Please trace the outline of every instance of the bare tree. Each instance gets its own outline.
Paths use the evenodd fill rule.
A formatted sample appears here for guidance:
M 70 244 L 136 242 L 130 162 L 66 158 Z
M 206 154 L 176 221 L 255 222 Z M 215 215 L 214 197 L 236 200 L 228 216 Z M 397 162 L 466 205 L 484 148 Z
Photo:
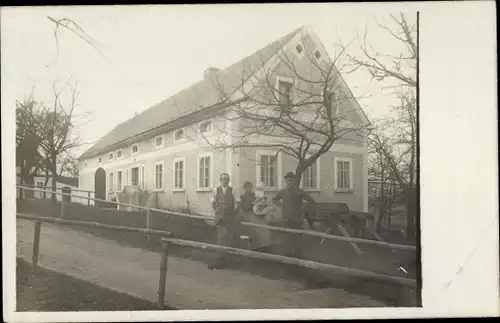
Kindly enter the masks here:
M 379 27 L 388 33 L 395 43 L 401 45 L 401 51 L 397 54 L 392 54 L 384 53 L 384 51 L 373 47 L 368 38 L 368 29 L 365 29 L 363 37 L 358 37 L 360 48 L 362 55 L 354 55 L 347 52 L 349 72 L 353 72 L 359 70 L 364 70 L 368 72 L 374 80 L 381 81 L 389 80 L 398 82 L 396 85 L 391 85 L 391 87 L 402 88 L 416 88 L 416 64 L 418 57 L 418 50 L 416 40 L 416 34 L 417 30 L 415 22 L 409 22 L 405 14 L 401 13 L 398 16 L 394 15 L 390 15 L 390 24 L 377 23 Z
M 78 178 L 78 162 L 76 158 L 72 152 L 67 152 L 63 154 L 62 154 L 58 161 L 58 169 L 59 171 L 58 176 L 67 176 L 75 178 Z
M 57 54 L 55 60 L 59 57 L 59 28 L 63 28 L 63 29 L 68 31 L 82 40 L 93 48 L 105 61 L 109 63 L 109 61 L 102 52 L 99 48 L 98 42 L 91 36 L 77 23 L 73 19 L 66 17 L 60 18 L 56 18 L 49 16 L 46 17 L 55 24 L 54 33 L 54 37 L 56 45 Z
M 60 158 L 70 155 L 72 149 L 78 147 L 81 143 L 79 137 L 74 131 L 78 117 L 75 111 L 78 95 L 77 84 L 71 87 L 71 79 L 59 90 L 55 81 L 53 84 L 53 93 L 54 97 L 51 105 L 47 106 L 42 102 L 27 112 L 25 117 L 30 125 L 26 130 L 29 136 L 36 138 L 38 145 L 37 153 L 40 157 L 41 165 L 45 170 L 47 180 L 50 174 L 52 181 L 52 191 L 55 192 L 56 188 L 57 178 L 67 167 L 67 162 Z M 62 94 L 70 87 L 69 91 L 70 95 L 69 103 L 63 105 Z M 53 201 L 55 201 L 55 194 L 52 194 Z M 60 170 L 58 173 L 58 165 Z
M 365 71 L 384 88 L 396 89 L 391 94 L 397 96 L 399 104 L 392 108 L 395 115 L 391 120 L 376 121 L 377 131 L 369 133 L 369 143 L 371 152 L 378 157 L 370 160 L 378 160 L 387 172 L 386 178 L 396 182 L 401 188 L 406 206 L 407 220 L 406 234 L 410 238 L 414 237 L 414 222 L 417 209 L 416 200 L 417 144 L 417 135 L 416 126 L 417 122 L 416 111 L 417 107 L 415 93 L 416 85 L 416 68 L 418 56 L 416 22 L 411 21 L 405 14 L 390 15 L 389 23 L 385 24 L 377 23 L 380 28 L 386 31 L 395 44 L 400 44 L 400 53 L 388 53 L 381 49 L 375 49 L 368 37 L 368 29 L 365 30 L 363 37 L 359 37 L 360 55 L 354 55 L 347 52 L 349 72 Z M 379 190 L 384 193 L 383 181 Z M 378 166 L 372 163 L 372 168 Z
M 20 170 L 20 184 L 34 185 L 34 177 L 43 166 L 41 160 L 41 156 L 38 151 L 39 147 L 39 141 L 37 136 L 31 130 L 35 127 L 32 123 L 32 119 L 28 117 L 33 113 L 36 103 L 33 99 L 32 95 L 26 100 L 16 102 L 16 166 L 18 166 Z M 27 195 L 33 195 L 30 191 Z
M 387 158 L 386 151 L 390 151 L 391 143 L 387 142 L 387 136 L 376 127 L 369 132 L 368 138 L 370 138 L 369 145 L 369 167 L 368 172 L 370 177 L 369 184 L 369 208 L 375 207 L 378 212 L 378 216 L 376 224 L 376 229 L 378 233 L 382 233 L 384 221 L 388 218 L 388 230 L 390 226 L 390 219 L 393 209 L 401 200 L 401 192 L 399 183 L 395 180 L 390 162 Z
M 414 223 L 417 209 L 416 200 L 417 155 L 416 153 L 417 145 L 416 112 L 416 99 L 412 91 L 400 95 L 400 104 L 393 108 L 397 116 L 392 121 L 387 121 L 381 127 L 379 133 L 369 135 L 369 144 L 378 156 L 383 160 L 388 172 L 387 176 L 398 183 L 402 191 L 406 207 L 407 221 L 407 235 L 410 239 L 414 237 Z
M 224 118 L 234 124 L 231 128 L 221 127 L 217 129 L 222 135 L 214 139 L 205 137 L 209 146 L 217 149 L 234 148 L 271 148 L 283 154 L 294 158 L 297 162 L 295 173 L 297 183 L 300 184 L 304 171 L 313 164 L 323 154 L 329 151 L 335 142 L 344 137 L 353 136 L 358 140 L 362 140 L 369 126 L 360 115 L 356 99 L 343 80 L 337 63 L 344 51 L 336 52 L 333 60 L 328 57 L 320 61 L 312 49 L 307 46 L 311 41 L 304 36 L 302 43 L 303 58 L 299 60 L 293 52 L 296 48 L 287 50 L 281 49 L 276 52 L 276 59 L 265 60 L 261 55 L 260 64 L 260 72 L 252 73 L 245 65 L 240 72 L 242 86 L 234 90 L 228 86 L 219 72 L 214 73 L 213 81 L 221 102 L 227 106 Z M 286 78 L 290 81 L 280 81 Z

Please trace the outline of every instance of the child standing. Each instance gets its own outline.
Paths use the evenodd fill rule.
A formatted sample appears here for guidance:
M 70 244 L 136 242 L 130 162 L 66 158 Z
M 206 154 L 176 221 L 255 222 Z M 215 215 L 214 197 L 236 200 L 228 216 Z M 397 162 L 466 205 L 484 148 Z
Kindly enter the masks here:
M 246 218 L 248 217 L 247 214 L 252 212 L 253 204 L 254 200 L 255 202 L 256 197 L 255 193 L 253 191 L 253 185 L 250 181 L 246 181 L 243 186 L 244 192 L 241 196 L 240 198 L 239 207 L 240 211 L 243 213 L 243 217 Z

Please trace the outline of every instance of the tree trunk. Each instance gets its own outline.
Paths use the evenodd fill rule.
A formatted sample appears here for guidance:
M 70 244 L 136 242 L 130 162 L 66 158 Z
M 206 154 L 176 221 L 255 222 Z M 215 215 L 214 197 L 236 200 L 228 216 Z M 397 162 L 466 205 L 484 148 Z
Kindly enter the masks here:
M 51 169 L 52 183 L 52 189 L 51 200 L 54 205 L 56 202 L 56 196 L 57 178 L 57 170 L 56 157 L 54 156 L 52 156 L 50 165 Z
M 303 167 L 297 166 L 295 173 L 295 182 L 297 187 L 300 187 L 302 178 L 303 177 L 303 173 L 305 169 Z
M 46 199 L 46 193 L 47 185 L 49 181 L 49 172 L 46 168 L 45 170 L 45 175 L 46 173 L 44 184 L 43 200 L 44 199 Z
M 27 186 L 34 186 L 34 177 L 32 173 L 31 172 L 31 164 L 28 164 L 28 167 L 25 166 L 23 160 L 23 184 L 25 184 Z M 30 190 L 25 190 L 25 192 L 24 197 L 31 198 L 35 197 L 34 196 L 34 191 Z

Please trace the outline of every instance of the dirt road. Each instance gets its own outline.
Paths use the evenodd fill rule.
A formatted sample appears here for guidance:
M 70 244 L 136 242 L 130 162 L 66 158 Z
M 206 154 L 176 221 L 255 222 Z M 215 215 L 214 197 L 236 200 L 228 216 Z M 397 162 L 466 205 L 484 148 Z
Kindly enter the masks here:
M 235 309 L 240 308 L 249 309 L 272 308 L 316 308 L 375 307 L 385 306 L 381 302 L 340 289 L 329 288 L 318 290 L 304 290 L 299 283 L 272 279 L 228 269 L 222 270 L 209 270 L 203 263 L 170 255 L 168 262 L 166 304 L 177 309 Z M 68 228 L 49 224 L 42 224 L 39 265 L 48 269 L 64 273 L 83 280 L 92 282 L 101 286 L 150 301 L 156 301 L 158 286 L 160 257 L 158 253 L 123 246 L 113 241 Z M 32 245 L 34 225 L 30 221 L 17 219 L 17 256 L 31 262 Z

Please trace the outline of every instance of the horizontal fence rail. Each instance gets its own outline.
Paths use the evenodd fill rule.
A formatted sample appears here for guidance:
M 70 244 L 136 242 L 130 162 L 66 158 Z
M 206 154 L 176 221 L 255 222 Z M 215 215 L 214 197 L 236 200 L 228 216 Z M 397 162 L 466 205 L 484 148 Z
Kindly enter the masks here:
M 249 250 L 235 248 L 173 238 L 162 238 L 162 253 L 160 269 L 160 273 L 158 295 L 158 304 L 159 308 L 163 308 L 165 300 L 167 268 L 170 245 L 195 248 L 221 253 L 243 256 L 250 258 L 272 261 L 284 264 L 293 265 L 305 268 L 327 272 L 374 279 L 381 281 L 393 283 L 413 288 L 417 287 L 416 280 L 411 279 L 391 276 L 357 269 L 343 267 L 290 257 L 263 253 Z
M 264 225 L 245 222 L 240 223 L 245 226 L 266 229 L 273 231 L 276 231 L 315 237 L 319 237 L 323 239 L 343 241 L 363 244 L 376 245 L 392 249 L 416 251 L 416 247 L 410 245 L 394 244 L 381 241 L 335 235 L 309 230 L 305 230 L 291 229 L 274 226 Z M 99 202 L 110 203 L 142 210 L 155 212 L 163 215 L 170 216 L 170 215 L 193 219 L 198 219 L 208 221 L 209 224 L 213 225 L 214 218 L 209 216 L 187 214 L 178 212 L 170 211 L 118 202 L 111 202 L 106 200 L 89 197 L 79 196 L 71 194 L 59 192 L 52 192 L 55 194 L 86 199 Z M 43 192 L 43 189 L 38 189 L 17 185 L 18 188 L 34 191 L 38 191 Z
M 62 224 L 95 228 L 100 228 L 117 231 L 126 232 L 132 232 L 143 233 L 151 235 L 166 236 L 170 236 L 173 234 L 171 232 L 167 231 L 148 229 L 133 227 L 129 227 L 105 224 L 87 221 L 68 220 L 55 218 L 37 216 L 37 215 L 22 213 L 16 213 L 18 218 L 46 223 L 51 223 Z
M 411 279 L 398 277 L 362 270 L 320 263 L 308 260 L 277 255 L 236 248 L 221 246 L 205 243 L 172 238 L 170 232 L 137 228 L 126 227 L 83 221 L 68 220 L 44 217 L 21 213 L 16 213 L 17 217 L 35 222 L 32 261 L 32 270 L 34 274 L 38 267 L 38 263 L 40 243 L 40 233 L 42 223 L 55 223 L 72 225 L 90 227 L 95 227 L 119 231 L 140 232 L 150 234 L 162 235 L 162 246 L 158 292 L 158 307 L 163 310 L 165 301 L 167 268 L 170 245 L 195 248 L 214 252 L 243 256 L 250 258 L 266 260 L 310 269 L 359 277 L 370 278 L 386 282 L 394 283 L 411 287 L 416 287 L 416 281 Z
M 166 241 L 170 244 L 178 246 L 196 248 L 216 252 L 249 257 L 257 259 L 268 260 L 285 264 L 294 265 L 306 268 L 317 270 L 327 271 L 352 275 L 359 277 L 374 278 L 384 281 L 414 287 L 416 286 L 416 280 L 377 273 L 363 270 L 344 267 L 302 259 L 254 251 L 199 242 L 172 238 L 162 238 L 162 241 Z
M 89 190 L 77 189 L 71 188 L 71 191 L 78 192 L 92 193 L 93 195 L 95 192 L 96 191 Z M 17 185 L 18 188 L 33 188 L 40 189 L 38 186 L 34 185 L 22 184 L 24 185 Z M 53 187 L 45 186 L 47 187 L 43 187 L 44 191 L 48 192 L 48 193 L 52 192 Z M 55 190 L 61 190 L 64 188 L 62 187 L 56 187 Z M 78 197 L 80 197 L 79 195 Z

